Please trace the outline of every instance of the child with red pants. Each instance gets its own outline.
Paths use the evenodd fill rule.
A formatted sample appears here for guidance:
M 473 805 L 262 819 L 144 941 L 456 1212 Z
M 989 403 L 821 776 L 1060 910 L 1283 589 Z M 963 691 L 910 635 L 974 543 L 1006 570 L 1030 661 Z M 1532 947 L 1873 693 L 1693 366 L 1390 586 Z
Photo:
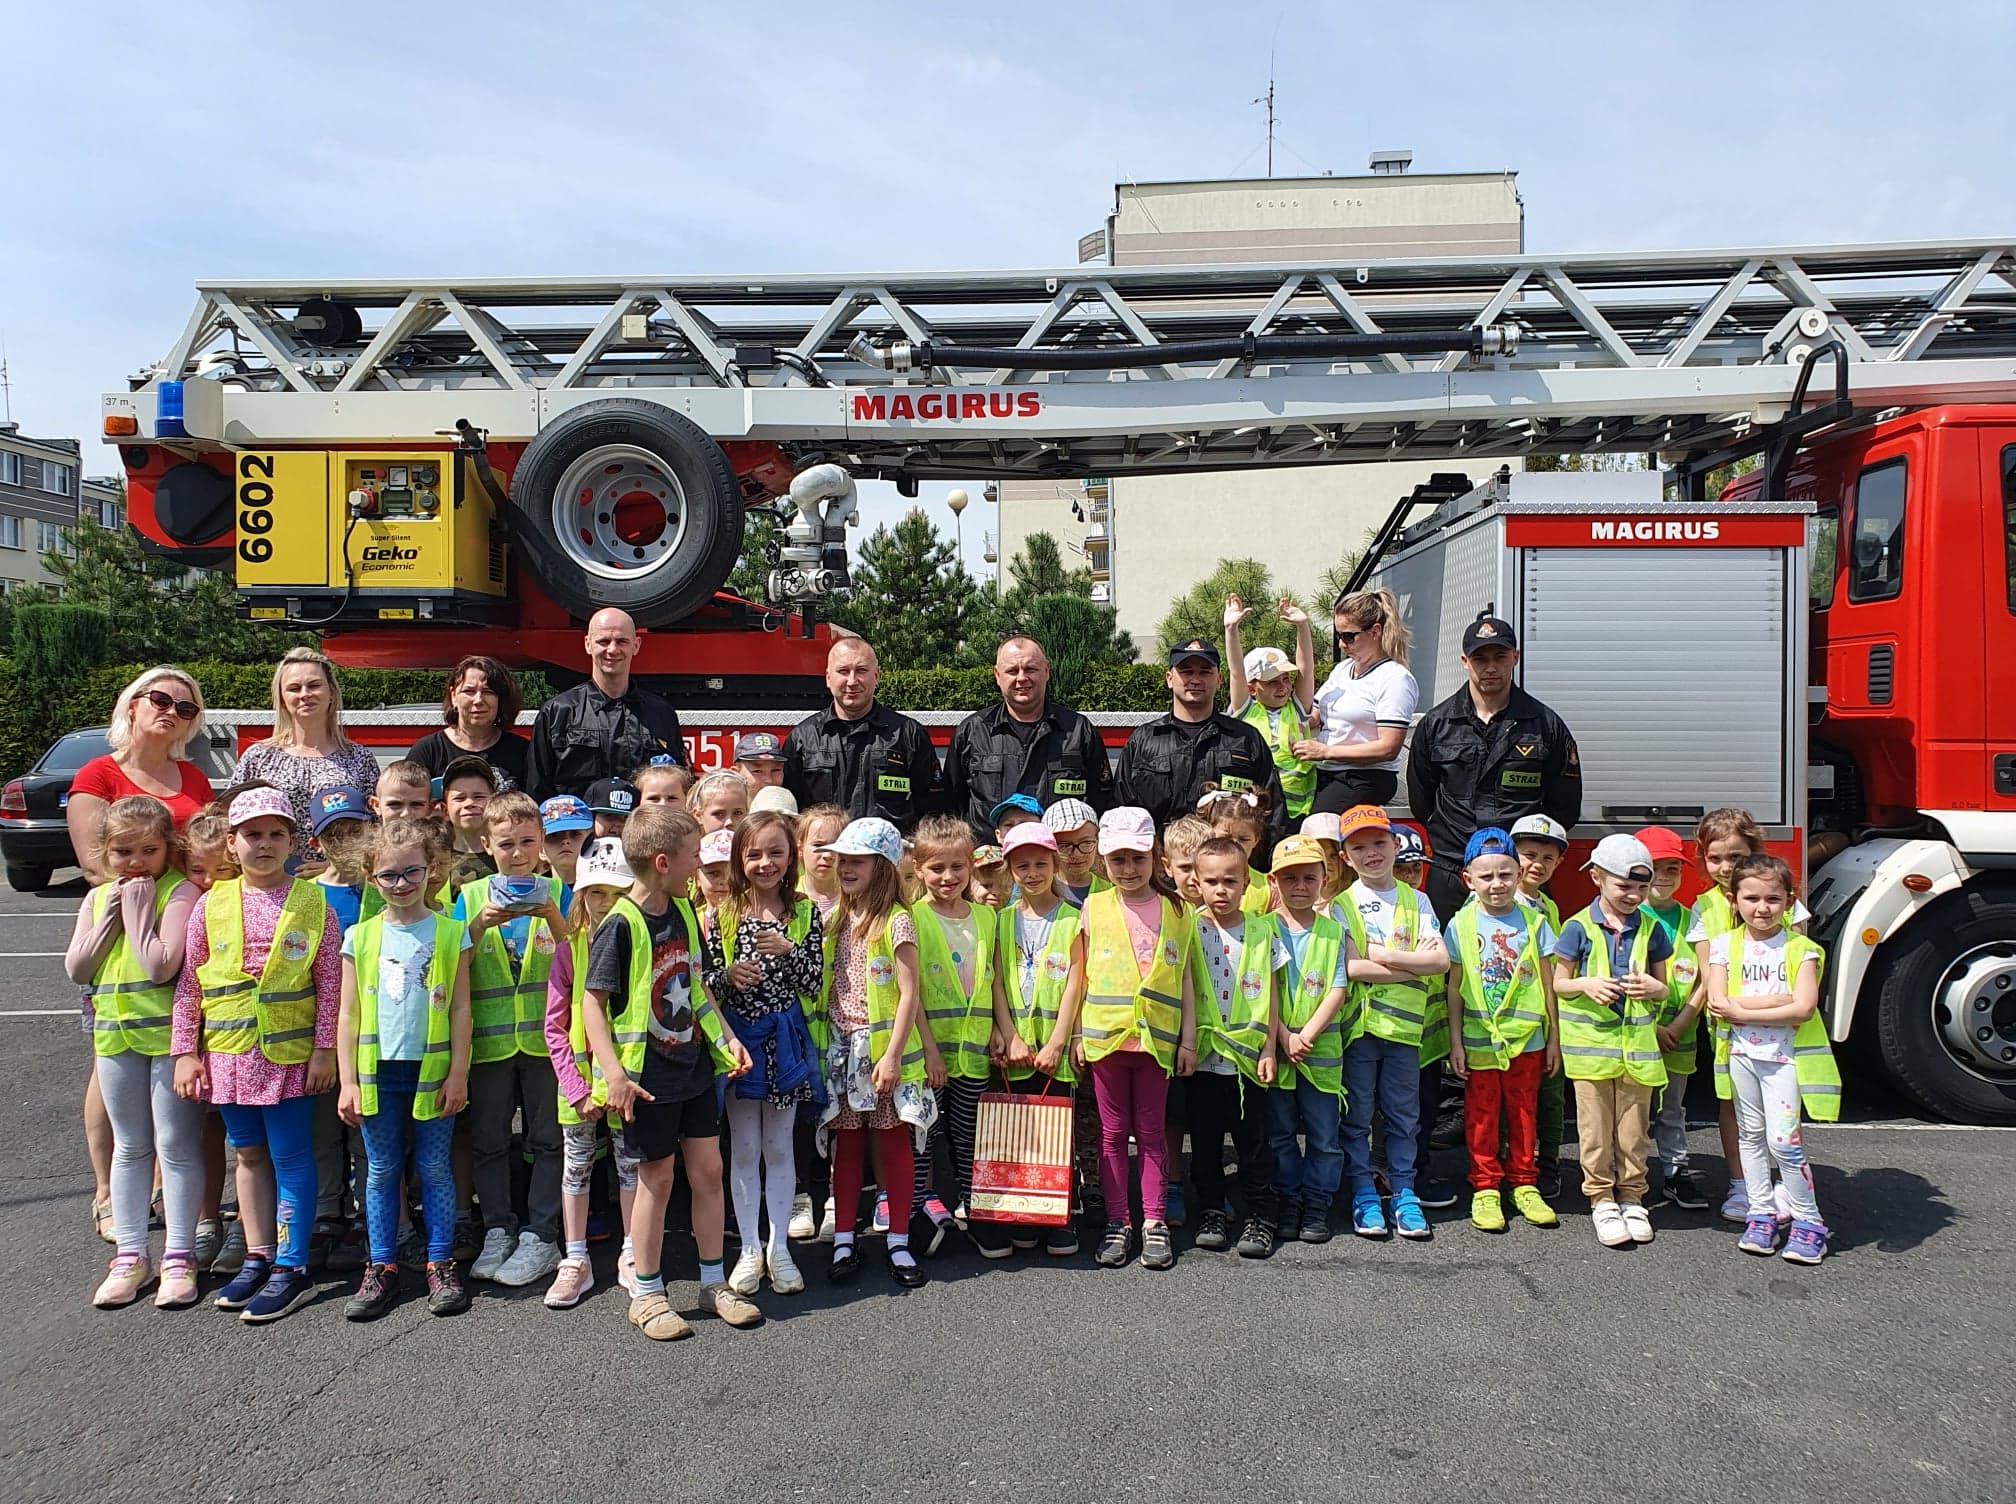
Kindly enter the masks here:
M 1559 1220 L 1537 1190 L 1536 1108 L 1541 1079 L 1559 1067 L 1556 1004 L 1545 960 L 1555 939 L 1544 915 L 1517 902 L 1519 865 L 1511 835 L 1491 826 L 1474 833 L 1466 847 L 1463 878 L 1473 897 L 1446 926 L 1445 941 L 1452 962 L 1446 983 L 1448 1014 L 1452 1018 L 1450 1068 L 1466 1082 L 1465 1123 L 1473 1191 L 1470 1220 L 1481 1230 L 1503 1233 L 1507 1225 L 1499 1187 L 1509 1178 L 1515 1207 L 1530 1224 L 1549 1227 Z M 1499 1160 L 1502 1117 L 1509 1167 Z

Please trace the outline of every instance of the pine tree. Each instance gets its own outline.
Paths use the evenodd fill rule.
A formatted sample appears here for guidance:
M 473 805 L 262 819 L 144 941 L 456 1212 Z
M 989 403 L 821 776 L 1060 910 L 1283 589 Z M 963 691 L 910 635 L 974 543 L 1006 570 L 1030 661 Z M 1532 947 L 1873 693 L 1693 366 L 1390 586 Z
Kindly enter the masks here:
M 1247 650 L 1261 646 L 1276 646 L 1292 654 L 1295 647 L 1295 630 L 1276 613 L 1275 604 L 1280 597 L 1265 563 L 1250 558 L 1221 561 L 1212 573 L 1174 601 L 1158 625 L 1159 646 L 1164 653 L 1176 644 L 1195 638 L 1222 648 L 1225 598 L 1236 593 L 1253 611 L 1241 629 L 1242 646 Z
M 979 588 L 957 557 L 953 543 L 942 538 L 922 508 L 912 508 L 893 528 L 879 525 L 862 547 L 853 571 L 854 595 L 831 613 L 834 622 L 862 635 L 873 645 L 883 669 L 939 667 L 959 664 L 968 632 L 983 619 Z

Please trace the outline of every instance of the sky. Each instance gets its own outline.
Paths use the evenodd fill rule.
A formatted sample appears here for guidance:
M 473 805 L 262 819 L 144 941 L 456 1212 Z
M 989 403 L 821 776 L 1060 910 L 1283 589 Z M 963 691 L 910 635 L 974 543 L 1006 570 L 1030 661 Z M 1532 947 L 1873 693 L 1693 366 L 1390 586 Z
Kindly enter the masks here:
M 1116 183 L 1261 174 L 1270 56 L 1277 99 L 1276 174 L 1362 172 L 1372 149 L 1411 148 L 1416 171 L 1517 170 L 1533 253 L 2016 235 L 2009 166 L 2016 141 L 2016 6 L 1950 3 L 1907 14 L 1883 4 L 1614 5 L 1091 4 L 1020 0 L 1014 6 L 831 4 L 377 3 L 306 7 L 193 0 L 179 5 L 22 5 L 8 20 L 9 85 L 0 96 L 0 316 L 15 418 L 30 435 L 95 435 L 101 394 L 165 353 L 190 313 L 197 278 L 853 272 L 1072 265 L 1077 238 L 1104 222 Z M 975 573 L 991 518 L 974 485 L 963 542 Z M 914 505 L 874 482 L 862 498 L 871 527 Z M 950 536 L 945 485 L 925 486 L 921 500 Z M 85 472 L 115 470 L 112 452 L 86 437 Z

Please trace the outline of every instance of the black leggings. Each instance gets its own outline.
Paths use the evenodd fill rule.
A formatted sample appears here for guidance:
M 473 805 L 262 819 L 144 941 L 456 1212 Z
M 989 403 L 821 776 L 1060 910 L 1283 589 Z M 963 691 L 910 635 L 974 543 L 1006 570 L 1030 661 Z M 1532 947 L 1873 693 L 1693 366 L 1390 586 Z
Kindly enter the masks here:
M 1393 770 L 1369 769 L 1353 769 L 1335 772 L 1320 770 L 1312 805 L 1312 812 L 1342 813 L 1356 805 L 1369 804 L 1383 807 L 1394 800 L 1398 789 L 1398 774 Z

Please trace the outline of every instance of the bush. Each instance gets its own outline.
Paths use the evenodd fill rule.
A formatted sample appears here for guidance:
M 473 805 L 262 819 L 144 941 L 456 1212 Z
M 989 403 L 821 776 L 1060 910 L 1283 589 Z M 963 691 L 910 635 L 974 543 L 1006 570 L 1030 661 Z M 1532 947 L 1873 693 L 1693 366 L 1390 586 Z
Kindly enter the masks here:
M 110 624 L 105 612 L 89 607 L 47 601 L 22 607 L 13 624 L 14 656 L 18 669 L 30 686 L 55 686 L 75 680 L 103 662 Z

